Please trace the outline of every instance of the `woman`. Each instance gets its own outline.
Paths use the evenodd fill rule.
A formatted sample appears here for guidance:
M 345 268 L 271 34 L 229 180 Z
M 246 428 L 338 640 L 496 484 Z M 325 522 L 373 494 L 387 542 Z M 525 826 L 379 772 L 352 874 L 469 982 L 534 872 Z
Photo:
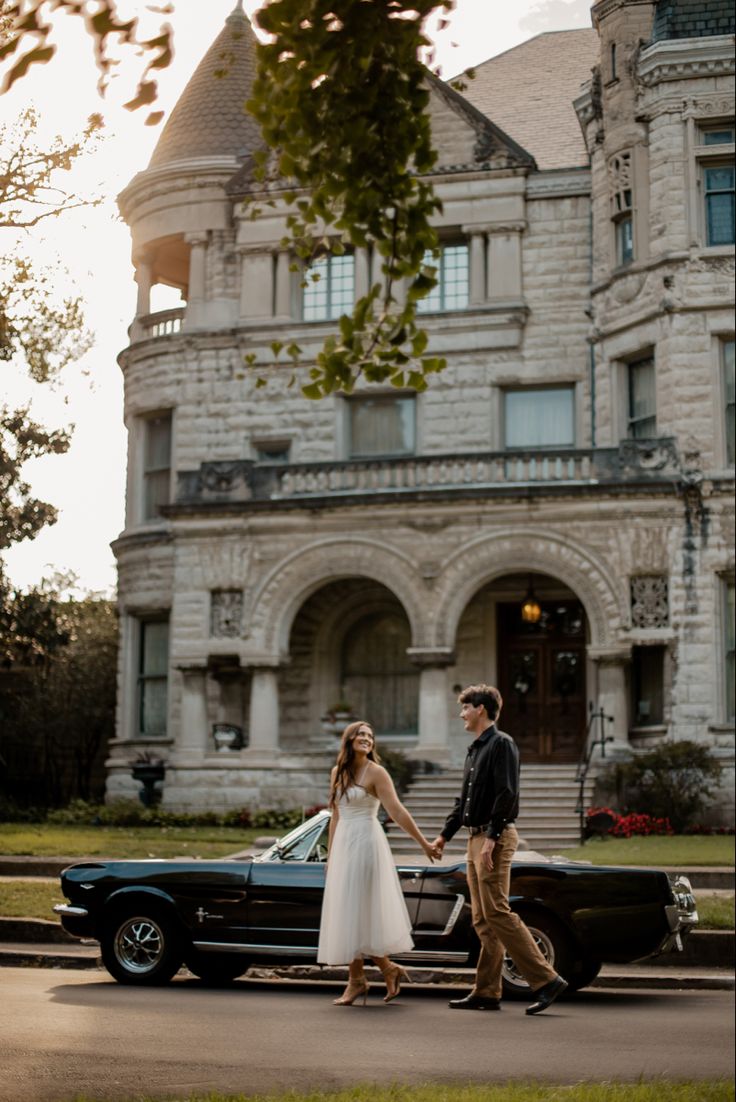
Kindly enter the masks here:
M 334 1001 L 336 1005 L 350 1005 L 361 995 L 365 1004 L 368 988 L 363 965 L 364 956 L 371 957 L 384 976 L 387 992 L 384 1001 L 389 1002 L 398 996 L 402 978 L 408 980 L 406 971 L 389 960 L 389 954 L 408 952 L 412 947 L 411 926 L 390 848 L 376 814 L 381 804 L 396 823 L 418 843 L 431 861 L 436 853 L 397 796 L 390 776 L 380 764 L 373 733 L 369 724 L 358 720 L 344 729 L 336 764 L 332 771 L 329 803 L 332 813 L 329 833 L 327 874 L 323 905 L 318 954 L 318 962 L 332 965 L 349 963 L 349 982 L 343 995 Z

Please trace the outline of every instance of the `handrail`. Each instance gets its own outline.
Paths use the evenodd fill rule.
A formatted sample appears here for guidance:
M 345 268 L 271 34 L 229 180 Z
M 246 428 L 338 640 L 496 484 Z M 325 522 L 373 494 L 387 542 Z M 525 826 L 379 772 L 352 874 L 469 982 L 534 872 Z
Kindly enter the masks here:
M 614 741 L 613 736 L 605 734 L 605 722 L 612 723 L 614 717 L 606 714 L 602 707 L 594 711 L 591 703 L 591 711 L 586 733 L 586 737 L 583 751 L 579 760 L 575 778 L 579 785 L 578 802 L 576 808 L 580 818 L 580 840 L 581 846 L 585 840 L 585 801 L 584 788 L 594 751 L 598 745 L 601 749 L 601 758 L 605 758 L 605 749 L 606 743 Z M 598 726 L 598 733 L 591 739 L 591 732 L 597 720 Z

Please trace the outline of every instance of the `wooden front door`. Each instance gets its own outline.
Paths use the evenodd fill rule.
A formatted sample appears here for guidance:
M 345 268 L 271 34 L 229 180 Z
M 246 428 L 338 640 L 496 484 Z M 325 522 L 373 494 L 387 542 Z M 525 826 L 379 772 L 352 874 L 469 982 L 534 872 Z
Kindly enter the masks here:
M 500 603 L 497 607 L 497 634 L 499 686 L 504 702 L 500 726 L 514 738 L 521 751 L 522 762 L 569 763 L 579 759 L 585 736 L 586 724 L 585 659 L 585 618 L 582 606 L 575 600 L 541 602 L 542 615 L 538 624 L 530 626 L 521 620 L 519 603 Z

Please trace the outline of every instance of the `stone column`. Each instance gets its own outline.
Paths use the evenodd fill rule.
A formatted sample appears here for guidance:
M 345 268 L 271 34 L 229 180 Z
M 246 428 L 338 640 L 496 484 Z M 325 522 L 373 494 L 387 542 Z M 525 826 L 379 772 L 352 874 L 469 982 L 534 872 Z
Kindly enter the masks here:
M 448 692 L 446 668 L 455 662 L 454 652 L 446 648 L 408 648 L 407 652 L 412 662 L 420 668 L 418 732 L 418 741 L 414 751 L 420 758 L 442 763 L 449 760 L 450 735 L 448 717 Z
M 136 317 L 144 316 L 150 313 L 150 295 L 152 284 L 152 274 L 151 265 L 149 261 L 145 259 L 141 259 L 135 262 L 135 279 L 137 287 Z
M 485 265 L 486 235 L 472 227 L 463 227 L 463 232 L 470 236 L 469 300 L 471 305 L 480 305 L 486 300 L 486 272 Z
M 625 756 L 630 752 L 629 731 L 629 695 L 627 691 L 627 666 L 630 660 L 630 648 L 620 649 L 588 648 L 588 655 L 595 664 L 597 685 L 594 698 L 596 710 L 602 710 L 606 716 L 612 717 L 612 721 L 605 720 L 605 734 L 612 739 L 605 747 L 605 756 L 611 758 Z M 601 752 L 598 746 L 593 759 L 600 760 Z M 600 727 L 591 733 L 592 738 L 600 733 Z
M 250 727 L 249 751 L 261 754 L 271 754 L 279 749 L 279 714 L 278 669 L 273 667 L 253 668 L 251 688 L 249 729 Z
M 368 292 L 370 284 L 370 275 L 368 249 L 364 247 L 360 247 L 355 249 L 354 270 L 354 276 L 355 300 L 365 296 Z
M 207 708 L 206 689 L 207 669 L 203 666 L 179 667 L 182 677 L 182 691 L 179 735 L 175 745 L 175 763 L 180 764 L 201 761 L 207 751 L 209 734 Z
M 190 246 L 190 253 L 189 276 L 185 322 L 187 328 L 201 324 L 203 317 L 204 306 L 206 295 L 206 259 L 208 239 L 207 234 L 187 234 L 184 239 Z
M 291 298 L 292 290 L 292 274 L 290 270 L 291 258 L 288 252 L 282 250 L 278 252 L 276 257 L 275 296 L 275 315 L 280 318 L 290 318 L 292 310 Z

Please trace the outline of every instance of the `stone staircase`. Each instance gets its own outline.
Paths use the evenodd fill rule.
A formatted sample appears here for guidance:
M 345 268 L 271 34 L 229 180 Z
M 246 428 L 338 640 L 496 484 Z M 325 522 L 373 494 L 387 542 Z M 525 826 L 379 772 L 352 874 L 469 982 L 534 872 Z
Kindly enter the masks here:
M 575 779 L 576 765 L 528 765 L 521 766 L 520 813 L 516 828 L 529 848 L 552 855 L 560 849 L 579 845 L 579 817 L 576 810 L 580 787 Z M 438 773 L 421 775 L 416 778 L 403 798 L 404 803 L 425 835 L 431 839 L 437 835 L 461 788 L 462 768 L 452 768 Z M 413 851 L 414 843 L 392 822 L 388 827 L 388 837 L 394 853 L 406 854 Z M 465 853 L 468 832 L 461 829 L 445 848 L 445 854 L 458 857 Z M 589 773 L 585 795 L 586 806 L 592 797 L 593 776 Z

